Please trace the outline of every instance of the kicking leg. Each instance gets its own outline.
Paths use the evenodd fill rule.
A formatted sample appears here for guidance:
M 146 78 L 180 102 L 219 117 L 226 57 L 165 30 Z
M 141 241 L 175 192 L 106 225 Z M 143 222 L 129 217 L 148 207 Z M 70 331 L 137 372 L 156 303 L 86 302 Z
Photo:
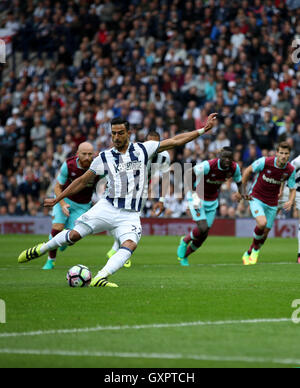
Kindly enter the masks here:
M 91 229 L 87 227 L 84 228 L 79 225 L 75 229 L 82 229 L 82 234 L 75 230 L 64 230 L 56 235 L 53 239 L 50 240 L 46 243 L 42 243 L 32 248 L 30 248 L 22 252 L 19 257 L 18 260 L 19 263 L 24 263 L 40 257 L 47 253 L 47 252 L 52 251 L 62 246 L 73 245 L 82 238 L 87 235 L 92 233 Z
M 112 287 L 117 288 L 118 286 L 114 283 L 109 283 L 107 280 L 108 277 L 112 275 L 124 266 L 124 265 L 130 258 L 137 247 L 137 243 L 131 240 L 126 240 L 121 246 L 119 250 L 110 258 L 106 264 L 98 273 L 91 283 L 91 287 Z

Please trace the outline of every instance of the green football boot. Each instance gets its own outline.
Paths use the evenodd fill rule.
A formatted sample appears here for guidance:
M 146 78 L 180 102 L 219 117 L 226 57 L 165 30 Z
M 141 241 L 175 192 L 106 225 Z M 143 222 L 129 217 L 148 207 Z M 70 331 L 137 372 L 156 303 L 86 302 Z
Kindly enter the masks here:
M 113 255 L 117 253 L 113 248 L 108 252 L 107 253 L 106 255 L 108 261 Z
M 178 259 L 181 265 L 184 266 L 189 266 L 188 258 L 184 257 L 186 256 L 186 252 L 189 244 L 185 243 L 184 238 L 184 236 L 183 236 L 180 241 L 180 243 L 178 247 L 177 252 Z
M 18 263 L 25 263 L 37 258 L 38 258 L 44 255 L 46 253 L 41 253 L 40 250 L 44 243 L 42 243 L 32 248 L 30 248 L 22 252 L 18 258 Z
M 243 264 L 247 266 L 250 265 L 250 256 L 248 252 L 249 251 L 246 251 L 243 256 L 242 258 Z
M 179 261 L 181 266 L 188 267 L 189 265 L 188 258 L 186 258 L 180 259 L 179 257 Z
M 107 278 L 99 277 L 101 276 L 96 276 L 96 277 L 92 279 L 90 286 L 91 287 L 105 287 L 118 288 L 118 285 L 114 283 L 111 283 L 107 281 Z
M 52 260 L 48 259 L 46 263 L 42 269 L 45 270 L 51 270 L 55 268 L 55 264 L 56 264 L 54 260 Z
M 131 261 L 132 260 L 127 260 L 124 265 L 125 268 L 130 268 L 132 264 Z
M 250 265 L 254 265 L 257 264 L 258 259 L 260 251 L 261 250 L 257 250 L 253 249 L 252 251 L 249 259 Z
M 186 250 L 187 252 L 188 245 L 184 240 L 184 236 L 183 236 L 180 241 L 180 243 L 177 250 L 177 255 L 179 259 L 184 259 L 186 255 Z

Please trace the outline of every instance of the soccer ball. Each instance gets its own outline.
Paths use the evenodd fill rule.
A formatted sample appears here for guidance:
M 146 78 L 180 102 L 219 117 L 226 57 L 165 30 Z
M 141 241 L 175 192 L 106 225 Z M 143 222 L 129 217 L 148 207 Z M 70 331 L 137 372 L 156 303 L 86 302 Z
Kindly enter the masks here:
M 68 282 L 69 286 L 74 288 L 77 287 L 88 287 L 90 284 L 92 279 L 92 275 L 88 268 L 85 266 L 81 265 L 77 265 L 73 267 L 68 271 L 66 278 Z

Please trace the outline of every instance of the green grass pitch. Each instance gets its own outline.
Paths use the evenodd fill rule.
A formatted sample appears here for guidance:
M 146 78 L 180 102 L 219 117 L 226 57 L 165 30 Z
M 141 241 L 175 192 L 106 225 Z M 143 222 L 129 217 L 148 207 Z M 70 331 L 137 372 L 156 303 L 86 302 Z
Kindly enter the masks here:
M 112 239 L 106 236 L 88 237 L 58 256 L 56 269 L 52 271 L 41 271 L 45 257 L 23 265 L 17 265 L 17 257 L 22 250 L 44 240 L 42 236 L 0 236 L 0 298 L 6 303 L 6 323 L 0 323 L 0 367 L 63 367 L 138 368 L 251 367 L 300 367 L 300 325 L 291 322 L 293 300 L 300 299 L 300 266 L 296 263 L 297 241 L 289 239 L 270 239 L 263 248 L 258 266 L 242 267 L 241 256 L 251 243 L 250 239 L 210 237 L 202 249 L 190 258 L 190 268 L 183 268 L 177 263 L 176 252 L 179 237 L 144 237 L 133 257 L 132 269 L 122 269 L 111 278 L 119 285 L 119 289 L 70 289 L 65 279 L 67 270 L 75 264 L 86 264 L 94 274 L 105 264 L 105 252 L 111 247 Z

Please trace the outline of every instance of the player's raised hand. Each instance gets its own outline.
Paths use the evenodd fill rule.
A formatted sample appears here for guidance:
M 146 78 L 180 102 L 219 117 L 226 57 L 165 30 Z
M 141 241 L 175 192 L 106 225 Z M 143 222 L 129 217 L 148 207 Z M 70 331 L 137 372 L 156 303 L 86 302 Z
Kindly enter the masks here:
M 57 202 L 56 203 L 56 199 L 50 198 L 46 198 L 44 201 L 44 207 L 53 207 L 55 206 Z
M 293 201 L 289 201 L 285 203 L 284 202 L 283 209 L 287 212 L 291 211 L 293 205 Z
M 204 128 L 205 132 L 206 132 L 212 129 L 216 123 L 216 119 L 218 115 L 217 113 L 213 113 L 209 115 L 205 126 Z

